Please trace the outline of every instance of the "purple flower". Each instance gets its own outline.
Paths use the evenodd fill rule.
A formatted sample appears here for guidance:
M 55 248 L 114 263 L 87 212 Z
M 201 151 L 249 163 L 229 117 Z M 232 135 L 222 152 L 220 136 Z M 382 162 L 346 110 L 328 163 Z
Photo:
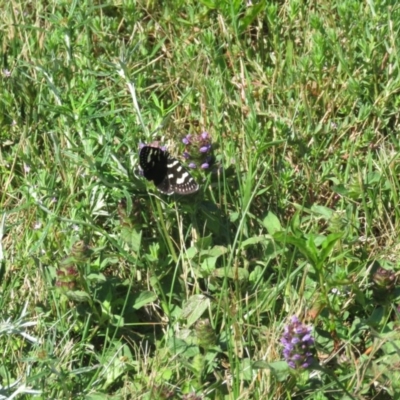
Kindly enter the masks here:
M 312 328 L 301 323 L 297 317 L 298 316 L 292 316 L 291 321 L 287 326 L 285 326 L 283 335 L 281 339 L 281 342 L 284 347 L 283 352 L 284 357 L 291 368 L 308 368 L 311 364 L 313 360 L 312 351 L 314 347 L 314 340 L 311 333 Z
M 205 153 L 209 151 L 211 148 L 211 144 L 209 144 L 205 146 L 202 146 L 199 150 L 201 153 Z
M 182 139 L 182 141 L 185 145 L 189 145 L 191 141 L 191 136 L 189 133 L 187 136 Z
M 194 135 L 190 134 L 186 135 L 182 140 L 185 145 L 185 150 L 183 156 L 186 160 L 190 161 L 189 167 L 194 168 L 200 167 L 203 169 L 207 169 L 211 166 L 213 161 L 212 148 L 211 138 L 208 132 L 203 132 L 203 133 Z

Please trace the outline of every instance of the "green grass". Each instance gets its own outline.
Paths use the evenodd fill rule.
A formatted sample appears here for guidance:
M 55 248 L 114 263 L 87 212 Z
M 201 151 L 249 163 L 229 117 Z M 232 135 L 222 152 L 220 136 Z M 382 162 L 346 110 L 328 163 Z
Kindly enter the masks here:
M 195 1 L 166 1 L 90 2 L 1 2 L 0 158 L 0 398 L 83 399 L 400 399 L 399 269 L 400 189 L 399 121 L 400 91 L 399 51 L 400 9 L 396 2 L 345 0 L 306 2 L 291 0 L 284 2 Z M 208 131 L 212 137 L 216 162 L 212 170 L 192 173 L 202 187 L 196 196 L 166 197 L 138 174 L 138 144 L 161 140 L 175 156 L 181 157 L 183 136 Z M 290 369 L 282 353 L 281 335 L 293 314 L 311 328 L 315 339 L 315 363 L 308 369 Z

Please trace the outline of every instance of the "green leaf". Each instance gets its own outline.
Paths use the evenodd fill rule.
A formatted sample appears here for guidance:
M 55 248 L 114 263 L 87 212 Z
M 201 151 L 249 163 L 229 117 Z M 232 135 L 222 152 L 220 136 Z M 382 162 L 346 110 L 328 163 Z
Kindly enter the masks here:
M 202 317 L 203 313 L 207 310 L 210 304 L 210 300 L 207 296 L 201 295 L 194 295 L 190 297 L 184 305 L 182 312 L 182 317 L 187 319 L 187 325 L 188 327 L 194 324 L 198 320 Z
M 89 273 L 91 274 L 87 275 L 86 279 L 91 282 L 106 282 L 106 277 L 101 273 Z
M 343 233 L 341 232 L 339 233 L 335 233 L 329 234 L 326 238 L 322 243 L 322 250 L 320 251 L 319 258 L 319 264 L 320 264 L 324 263 L 331 254 L 334 247 L 339 240 L 343 237 Z
M 314 214 L 322 216 L 326 218 L 326 219 L 330 219 L 334 213 L 334 211 L 330 208 L 323 206 L 314 204 L 311 208 L 311 210 Z
M 141 232 L 139 232 L 134 229 L 129 228 L 127 227 L 123 227 L 121 231 L 121 237 L 126 244 L 136 253 L 140 253 L 141 243 Z
M 278 361 L 270 363 L 268 363 L 264 361 L 257 361 L 252 364 L 253 369 L 269 369 L 276 379 L 280 382 L 282 382 L 286 380 L 290 373 L 290 369 L 287 363 L 283 361 Z
M 188 259 L 190 260 L 194 258 L 198 253 L 198 252 L 197 248 L 192 246 L 193 247 L 191 247 L 187 249 L 185 254 L 187 258 Z
M 215 1 L 209 0 L 200 0 L 200 4 L 201 3 L 208 8 L 213 10 L 217 8 L 216 3 Z
M 235 268 L 231 267 L 231 268 L 222 267 L 215 270 L 213 274 L 216 277 L 223 278 L 227 277 L 228 278 L 237 280 L 241 281 L 245 280 L 246 282 L 249 278 L 249 273 L 246 269 L 242 268 Z
M 107 364 L 107 368 L 105 377 L 106 381 L 103 385 L 104 389 L 115 383 L 121 375 L 125 373 L 129 365 L 123 361 L 125 360 L 123 348 L 127 345 L 124 345 L 122 349 L 119 349 L 116 357 L 116 352 L 118 348 L 115 343 L 110 347 L 103 360 L 104 364 Z M 129 350 L 126 354 L 130 354 Z
M 133 307 L 134 309 L 138 309 L 157 300 L 157 296 L 154 292 L 150 291 L 144 291 L 139 293 L 139 295 L 134 298 L 134 302 Z
M 282 232 L 278 232 L 278 233 L 274 235 L 274 239 L 283 244 L 291 244 L 295 246 L 306 258 L 313 266 L 316 266 L 318 262 L 317 252 L 313 241 L 310 237 L 308 240 L 308 244 L 304 238 L 300 238 L 289 235 Z
M 88 293 L 85 293 L 87 292 L 76 290 L 78 291 L 68 291 L 65 293 L 68 298 L 73 301 L 81 303 L 86 302 L 90 302 L 91 300 L 91 298 Z
M 251 360 L 247 358 L 241 360 L 239 367 L 240 374 L 240 378 L 245 381 L 249 382 L 253 380 L 255 373 L 252 367 Z
M 335 193 L 336 193 L 342 196 L 348 196 L 349 194 L 349 190 L 342 184 L 339 184 L 332 186 L 331 190 Z
M 218 257 L 207 257 L 201 264 L 201 270 L 206 273 L 208 274 L 212 273 L 215 269 L 215 267 Z
M 277 232 L 282 231 L 282 227 L 279 220 L 276 215 L 271 212 L 268 212 L 267 216 L 264 218 L 263 223 L 264 226 L 267 230 L 270 235 L 272 235 L 276 233 Z
M 210 235 L 198 238 L 195 245 L 198 250 L 205 250 L 209 249 L 212 245 L 212 236 L 210 233 Z
M 242 34 L 246 29 L 257 17 L 265 8 L 266 5 L 264 0 L 257 3 L 249 6 L 246 9 L 244 17 L 240 20 L 240 30 Z
M 258 280 L 262 278 L 264 269 L 260 265 L 256 265 L 252 271 L 249 276 L 249 281 L 255 283 L 253 282 L 258 282 Z
M 248 246 L 253 245 L 260 243 L 264 243 L 269 240 L 264 236 L 257 236 L 244 240 L 240 245 L 240 249 L 244 249 Z
M 222 255 L 227 253 L 228 251 L 228 249 L 226 247 L 222 246 L 214 246 L 209 252 L 208 254 L 211 256 L 216 257 L 218 257 Z
M 231 212 L 229 216 L 230 222 L 234 222 L 237 221 L 240 216 L 241 215 L 237 212 Z
M 173 337 L 168 340 L 167 345 L 170 351 L 173 355 L 180 355 L 183 357 L 187 358 L 191 358 L 199 354 L 199 348 L 190 343 L 189 344 L 185 341 L 181 339 L 175 338 L 177 337 Z

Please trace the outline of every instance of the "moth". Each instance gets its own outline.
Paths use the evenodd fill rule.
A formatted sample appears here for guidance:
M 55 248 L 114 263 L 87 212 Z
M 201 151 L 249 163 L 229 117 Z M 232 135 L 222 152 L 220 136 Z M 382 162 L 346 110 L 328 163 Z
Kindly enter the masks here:
M 141 148 L 139 155 L 139 163 L 145 178 L 150 181 L 153 181 L 158 190 L 163 193 L 168 195 L 175 194 L 185 195 L 197 192 L 199 190 L 199 186 L 187 170 L 183 167 L 181 163 L 167 152 L 158 147 L 145 146 Z

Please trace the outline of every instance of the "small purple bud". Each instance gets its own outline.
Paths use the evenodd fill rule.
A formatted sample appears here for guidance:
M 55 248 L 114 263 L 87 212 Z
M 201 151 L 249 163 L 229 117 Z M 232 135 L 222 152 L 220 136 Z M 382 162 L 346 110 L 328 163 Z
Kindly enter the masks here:
M 200 150 L 201 153 L 205 153 L 209 151 L 211 149 L 211 145 L 208 145 L 201 147 Z
M 191 140 L 191 136 L 189 133 L 187 136 L 182 139 L 182 142 L 186 145 L 190 144 Z
M 188 162 L 192 161 L 189 165 L 190 168 L 197 168 L 208 169 L 213 164 L 213 160 L 211 138 L 208 132 L 203 132 L 199 134 L 194 135 L 188 134 L 181 140 L 187 146 L 183 152 L 183 156 Z M 193 152 L 192 147 L 196 149 Z
M 287 339 L 283 337 L 281 340 L 281 343 L 285 346 L 289 345 L 290 343 Z
M 165 152 L 167 150 L 166 146 L 161 146 L 160 149 Z
M 303 339 L 303 342 L 313 342 L 313 339 L 310 333 L 308 333 L 303 337 L 302 341 Z
M 292 350 L 291 348 L 286 348 L 283 350 L 283 354 L 285 358 L 290 358 Z
M 144 146 L 145 148 L 146 144 L 141 142 L 139 143 L 139 147 L 140 151 Z

